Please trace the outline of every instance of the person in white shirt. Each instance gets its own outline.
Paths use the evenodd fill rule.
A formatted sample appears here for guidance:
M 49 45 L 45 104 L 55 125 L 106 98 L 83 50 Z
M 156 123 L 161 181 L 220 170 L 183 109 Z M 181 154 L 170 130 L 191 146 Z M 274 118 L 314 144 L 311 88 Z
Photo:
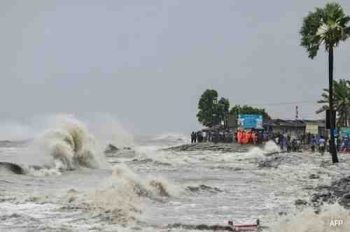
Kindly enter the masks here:
M 318 142 L 319 150 L 322 156 L 324 154 L 326 145 L 326 140 L 322 137 L 324 136 L 321 136 Z

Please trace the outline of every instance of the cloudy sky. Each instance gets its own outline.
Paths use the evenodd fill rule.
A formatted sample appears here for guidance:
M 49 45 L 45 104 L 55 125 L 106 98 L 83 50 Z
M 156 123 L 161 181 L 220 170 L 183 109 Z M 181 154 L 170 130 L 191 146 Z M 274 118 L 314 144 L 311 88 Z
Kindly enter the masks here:
M 250 104 L 266 108 L 273 117 L 294 118 L 295 105 L 299 105 L 300 118 L 320 117 L 314 114 L 321 89 L 327 86 L 327 57 L 323 47 L 316 59 L 310 60 L 300 42 L 299 32 L 303 17 L 317 6 L 323 6 L 327 1 L 315 0 L 276 1 L 206 0 L 63 0 L 58 1 L 36 0 L 26 1 L 0 0 L 0 92 L 1 120 L 29 118 L 44 114 L 73 113 L 81 117 L 96 112 L 103 112 L 117 118 L 127 128 L 135 133 L 187 132 L 199 127 L 196 117 L 198 98 L 206 88 L 216 89 L 220 96 L 227 97 L 234 104 Z M 350 78 L 350 40 L 335 50 L 335 78 Z M 346 12 L 350 15 L 350 0 L 339 1 Z

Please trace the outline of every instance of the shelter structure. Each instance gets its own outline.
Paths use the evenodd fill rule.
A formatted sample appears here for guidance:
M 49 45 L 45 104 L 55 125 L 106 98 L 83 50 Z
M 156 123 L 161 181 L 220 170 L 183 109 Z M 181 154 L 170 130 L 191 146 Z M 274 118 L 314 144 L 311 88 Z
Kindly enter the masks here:
M 265 130 L 275 133 L 288 134 L 292 136 L 302 136 L 307 134 L 322 135 L 327 136 L 328 134 L 327 135 L 326 125 L 324 120 L 289 120 L 277 119 L 273 119 L 271 120 L 266 120 L 263 125 Z

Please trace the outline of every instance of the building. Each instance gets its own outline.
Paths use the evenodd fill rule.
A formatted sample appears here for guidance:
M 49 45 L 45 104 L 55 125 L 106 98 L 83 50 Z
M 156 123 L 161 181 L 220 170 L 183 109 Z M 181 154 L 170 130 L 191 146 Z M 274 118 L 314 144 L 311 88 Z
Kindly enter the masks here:
M 270 120 L 265 120 L 263 126 L 265 130 L 270 131 L 276 133 L 288 134 L 292 136 L 300 136 L 308 134 L 317 134 L 327 136 L 328 134 L 324 120 L 287 120 L 278 119 L 274 119 Z

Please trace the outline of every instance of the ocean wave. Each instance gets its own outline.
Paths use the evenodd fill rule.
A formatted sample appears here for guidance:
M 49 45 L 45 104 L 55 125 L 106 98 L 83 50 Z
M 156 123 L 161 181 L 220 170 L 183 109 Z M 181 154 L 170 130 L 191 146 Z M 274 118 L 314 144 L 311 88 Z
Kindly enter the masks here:
M 87 129 L 83 123 L 71 116 L 60 116 L 52 123 L 51 127 L 35 139 L 32 142 L 25 151 L 24 159 L 27 159 L 28 163 L 33 163 L 36 165 L 21 165 L 29 174 L 38 175 L 45 175 L 58 174 L 63 171 L 74 170 L 81 167 L 90 168 L 98 168 L 106 165 L 103 154 L 100 150 L 98 145 L 94 137 Z
M 138 220 L 143 211 L 143 198 L 147 198 L 159 202 L 163 202 L 170 197 L 175 196 L 178 194 L 176 187 L 164 179 L 162 178 L 148 178 L 142 177 L 135 173 L 125 164 L 118 164 L 113 167 L 111 176 L 101 181 L 97 189 L 86 193 L 77 191 L 74 189 L 70 189 L 62 198 L 64 205 L 63 210 L 71 211 L 72 210 L 80 210 L 91 215 L 91 217 L 110 223 L 115 223 L 121 225 L 127 225 Z
M 5 173 L 8 172 L 6 173 L 21 174 L 25 174 L 25 169 L 19 165 L 14 163 L 8 162 L 0 162 L 0 171 L 1 173 Z
M 149 178 L 141 177 L 132 171 L 124 164 L 118 164 L 113 167 L 112 175 L 111 180 L 128 187 L 134 191 L 138 196 L 147 197 L 154 199 L 161 197 L 166 197 L 177 196 L 181 190 L 174 185 L 169 183 L 168 181 L 161 177 L 155 178 Z
M 216 187 L 212 187 L 207 185 L 201 184 L 202 185 L 194 186 L 188 186 L 185 188 L 191 192 L 201 192 L 199 191 L 207 192 L 211 192 L 213 193 L 218 192 L 222 192 L 222 190 Z
M 338 204 L 331 205 L 327 204 L 322 206 L 321 210 L 315 212 L 314 208 L 310 207 L 306 208 L 301 211 L 296 212 L 292 214 L 287 215 L 280 217 L 277 221 L 268 231 L 275 232 L 296 232 L 294 231 L 303 232 L 326 232 L 333 231 L 342 232 L 346 232 L 350 231 L 350 212 Z
M 142 159 L 133 159 L 132 162 L 136 164 L 145 164 L 149 163 L 153 164 L 157 166 L 171 166 L 171 163 L 158 161 L 159 160 L 154 160 L 150 158 L 146 158 Z

